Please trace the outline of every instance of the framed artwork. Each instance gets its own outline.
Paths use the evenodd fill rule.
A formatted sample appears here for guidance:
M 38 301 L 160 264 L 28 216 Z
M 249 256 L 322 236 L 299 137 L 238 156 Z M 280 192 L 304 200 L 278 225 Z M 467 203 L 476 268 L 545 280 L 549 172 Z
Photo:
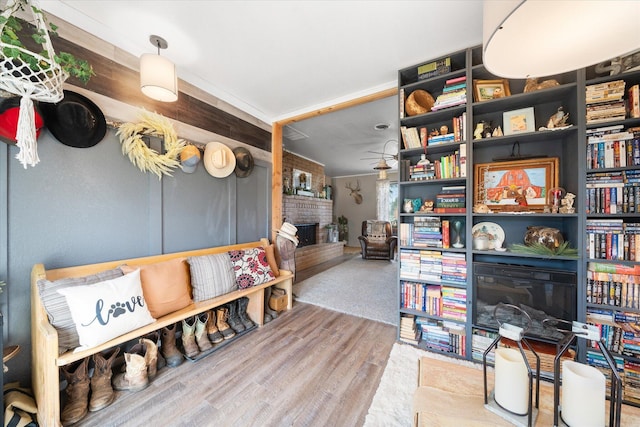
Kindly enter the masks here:
M 498 98 L 506 97 L 511 95 L 510 91 L 509 82 L 507 79 L 483 80 L 473 79 L 473 93 L 475 102 L 480 102 Z
M 559 157 L 550 157 L 478 164 L 474 165 L 474 204 L 483 204 L 493 211 L 505 211 L 512 210 L 510 206 L 527 206 L 529 211 L 543 211 L 546 203 L 548 193 L 550 189 L 558 186 L 559 172 Z
M 535 126 L 534 107 L 528 107 L 520 109 L 506 112 L 503 113 L 503 129 L 504 135 L 511 135 L 521 133 L 535 132 Z
M 293 176 L 294 188 L 305 190 L 310 190 L 312 187 L 312 174 L 308 172 L 302 171 L 294 168 L 293 172 Z

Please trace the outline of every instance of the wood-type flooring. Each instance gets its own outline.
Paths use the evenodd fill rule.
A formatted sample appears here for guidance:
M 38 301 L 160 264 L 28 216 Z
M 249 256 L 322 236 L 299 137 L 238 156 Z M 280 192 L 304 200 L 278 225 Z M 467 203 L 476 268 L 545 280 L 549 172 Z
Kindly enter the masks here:
M 197 362 L 186 361 L 177 368 L 163 368 L 147 389 L 137 392 L 118 392 L 114 404 L 100 411 L 91 413 L 77 426 L 345 426 L 362 426 L 396 337 L 396 330 L 393 326 L 328 310 L 315 306 L 296 302 L 292 310 L 281 314 L 277 319 L 239 338 Z

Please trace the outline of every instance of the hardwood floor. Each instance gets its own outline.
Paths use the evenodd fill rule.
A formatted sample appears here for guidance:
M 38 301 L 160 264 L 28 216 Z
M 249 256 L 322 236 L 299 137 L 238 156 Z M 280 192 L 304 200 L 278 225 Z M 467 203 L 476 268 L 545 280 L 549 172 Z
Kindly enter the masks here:
M 295 302 L 292 310 L 281 314 L 277 319 L 249 333 L 197 362 L 185 362 L 177 368 L 164 368 L 146 390 L 134 393 L 120 391 L 113 405 L 91 414 L 77 425 L 86 426 L 277 426 L 362 426 L 397 334 L 393 326 L 335 312 L 311 305 Z

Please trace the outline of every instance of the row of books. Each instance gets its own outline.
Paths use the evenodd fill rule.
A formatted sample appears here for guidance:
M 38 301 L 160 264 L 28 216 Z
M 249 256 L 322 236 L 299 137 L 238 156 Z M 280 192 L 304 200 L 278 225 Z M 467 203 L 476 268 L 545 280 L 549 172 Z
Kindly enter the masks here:
M 466 289 L 457 287 L 442 286 L 442 310 L 441 317 L 458 321 L 465 322 L 467 313 Z
M 587 219 L 586 223 L 587 243 L 587 257 L 593 259 L 619 260 L 632 261 L 640 261 L 640 223 L 624 223 L 622 219 Z
M 410 236 L 411 246 L 419 247 L 442 248 L 443 246 L 443 231 L 440 217 L 428 216 L 418 216 L 414 218 L 411 237 Z
M 640 276 L 615 273 L 604 273 L 591 270 L 587 270 L 586 299 L 586 303 L 609 305 L 624 308 L 640 309 Z
M 640 404 L 640 364 L 634 362 L 620 357 L 614 356 L 614 362 L 619 375 L 622 381 L 622 399 L 624 401 L 636 404 Z M 598 351 L 588 350 L 586 357 L 587 364 L 594 367 L 603 373 L 606 379 L 606 389 L 610 391 L 610 381 L 611 373 L 610 368 L 603 355 Z
M 402 314 L 400 320 L 400 324 L 399 339 L 404 342 L 415 345 L 417 345 L 419 341 L 420 336 L 420 332 L 417 327 L 416 322 L 416 316 L 409 314 Z
M 466 284 L 466 261 L 465 254 L 429 250 L 407 249 L 401 249 L 399 257 L 400 263 L 400 278 L 406 280 L 423 280 L 440 284 Z M 443 262 L 445 267 L 447 269 L 443 269 Z
M 627 111 L 626 105 L 623 98 L 625 94 L 625 86 L 626 84 L 624 80 L 616 80 L 612 81 L 586 86 L 586 116 L 587 124 L 598 123 L 625 119 Z
M 586 213 L 591 214 L 607 214 L 630 213 L 637 213 L 640 209 L 640 184 L 624 183 L 620 186 L 617 184 L 611 184 L 604 186 L 592 187 L 595 184 L 587 183 L 586 200 Z
M 467 100 L 467 91 L 466 76 L 463 76 L 451 79 L 446 81 L 442 94 L 437 97 L 431 111 L 436 111 L 447 108 L 463 104 L 465 104 Z
M 442 297 L 440 285 L 432 285 L 409 281 L 401 281 L 401 307 L 421 311 L 433 316 L 441 316 L 442 312 Z
M 640 165 L 640 132 L 634 129 L 634 133 L 626 132 L 628 135 L 616 140 L 608 140 L 604 141 L 598 138 L 588 142 L 587 149 L 587 169 L 593 169 L 612 168 L 634 166 Z
M 446 321 L 442 321 L 426 318 L 419 317 L 416 321 L 418 327 L 421 332 L 421 339 L 425 346 L 428 348 L 443 352 L 456 354 L 462 356 L 466 356 L 466 339 L 464 325 Z
M 417 181 L 437 179 L 459 178 L 466 177 L 466 144 L 460 144 L 460 148 L 451 154 L 441 156 L 428 163 L 424 162 L 414 165 L 409 165 L 409 174 L 408 176 L 410 181 Z
M 640 357 L 640 313 L 635 312 L 619 311 L 610 312 L 610 311 L 589 308 L 587 312 L 587 322 L 596 326 L 600 332 L 601 339 L 612 353 L 616 353 L 625 356 L 637 358 Z M 589 341 L 589 347 L 597 348 L 597 343 L 594 341 Z

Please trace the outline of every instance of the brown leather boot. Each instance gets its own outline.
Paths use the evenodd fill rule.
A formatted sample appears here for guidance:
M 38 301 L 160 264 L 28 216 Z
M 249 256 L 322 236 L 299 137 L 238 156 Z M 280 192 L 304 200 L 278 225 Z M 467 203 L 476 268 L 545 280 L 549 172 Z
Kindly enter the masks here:
M 129 352 L 125 352 L 126 371 L 122 373 L 116 374 L 113 379 L 113 387 L 117 390 L 126 390 L 135 392 L 145 389 L 148 385 L 147 366 L 145 360 L 146 350 L 143 344 L 138 343 L 133 346 Z
M 147 368 L 147 375 L 149 380 L 154 379 L 157 373 L 158 353 L 157 349 L 157 345 L 151 340 L 147 338 L 140 338 L 139 341 L 145 348 L 145 361 Z
M 63 425 L 71 425 L 76 423 L 85 417 L 88 412 L 88 407 L 90 383 L 90 379 L 88 373 L 88 363 L 89 357 L 60 368 L 67 382 L 67 386 L 65 390 L 67 400 L 61 415 L 61 421 Z
M 208 311 L 209 318 L 207 328 L 207 334 L 210 341 L 214 344 L 221 343 L 224 339 L 222 335 L 218 329 L 216 325 L 216 314 L 214 310 Z
M 91 380 L 91 396 L 88 410 L 92 412 L 100 410 L 110 405 L 113 401 L 115 397 L 111 382 L 112 376 L 112 368 L 113 362 L 120 351 L 120 347 L 113 347 L 110 354 L 108 352 L 104 354 L 98 353 L 93 355 L 94 367 L 94 371 Z
M 191 358 L 196 357 L 199 352 L 198 346 L 195 340 L 195 330 L 196 316 L 182 320 L 182 340 L 184 352 L 185 356 Z
M 161 353 L 166 361 L 167 366 L 172 367 L 179 366 L 183 361 L 183 356 L 176 346 L 176 324 L 173 324 L 162 329 L 161 338 Z
M 207 333 L 207 325 L 209 321 L 209 313 L 205 312 L 198 315 L 196 318 L 195 332 L 194 333 L 196 342 L 201 352 L 203 352 L 211 349 L 212 345 L 208 338 Z
M 228 316 L 228 311 L 225 307 L 221 307 L 216 310 L 216 325 L 218 329 L 223 336 L 224 339 L 228 339 L 233 338 L 236 334 L 234 330 L 228 325 L 226 321 Z

